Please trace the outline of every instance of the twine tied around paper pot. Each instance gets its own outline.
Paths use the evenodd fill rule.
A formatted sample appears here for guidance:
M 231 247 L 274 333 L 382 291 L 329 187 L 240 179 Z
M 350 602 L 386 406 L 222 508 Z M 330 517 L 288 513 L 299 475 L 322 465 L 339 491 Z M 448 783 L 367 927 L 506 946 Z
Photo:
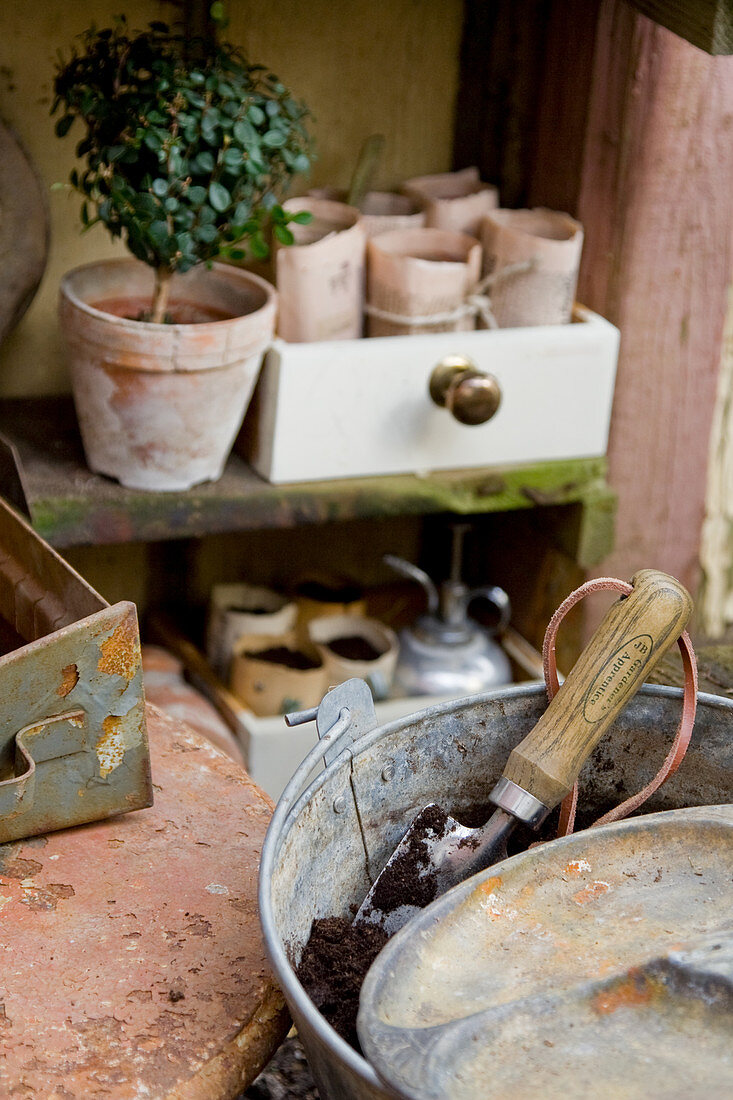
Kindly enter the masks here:
M 368 316 L 394 324 L 415 327 L 424 326 L 449 325 L 471 316 L 481 319 L 487 329 L 498 329 L 499 325 L 493 311 L 489 291 L 498 284 L 516 275 L 531 271 L 535 265 L 534 258 L 508 265 L 480 280 L 472 292 L 468 294 L 463 302 L 452 310 L 416 316 L 395 313 L 369 304 L 365 304 L 365 311 Z
M 483 276 L 497 275 L 504 271 L 516 271 L 519 263 L 532 260 L 532 267 L 519 278 L 496 282 L 492 311 L 499 327 L 504 328 L 538 325 L 566 324 L 571 320 L 583 240 L 582 225 L 567 214 L 542 208 L 520 210 L 497 209 L 490 212 L 482 219 L 481 238 L 483 249 Z
M 481 246 L 477 239 L 466 234 L 431 228 L 390 231 L 371 238 L 367 243 L 367 330 L 369 336 L 385 336 L 406 334 L 427 329 L 431 331 L 457 331 L 475 328 L 473 312 L 465 307 L 467 296 L 474 293 L 481 276 Z

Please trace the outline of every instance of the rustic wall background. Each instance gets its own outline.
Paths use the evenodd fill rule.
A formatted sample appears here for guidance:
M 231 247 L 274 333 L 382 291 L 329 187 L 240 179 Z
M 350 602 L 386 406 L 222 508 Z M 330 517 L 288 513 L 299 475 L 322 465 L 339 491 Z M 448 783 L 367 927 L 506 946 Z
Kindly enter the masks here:
M 388 187 L 411 175 L 450 169 L 462 14 L 462 0 L 352 0 L 347 6 L 326 0 L 231 0 L 228 38 L 242 46 L 252 61 L 267 64 L 312 108 L 319 157 L 307 185 L 347 185 L 361 145 L 368 133 L 383 132 L 386 146 L 378 184 Z M 0 397 L 64 393 L 69 387 L 56 325 L 56 296 L 60 276 L 72 266 L 119 253 L 100 226 L 81 235 L 78 196 L 67 191 L 51 191 L 52 183 L 65 181 L 72 166 L 75 129 L 64 141 L 55 137 L 49 112 L 56 50 L 67 52 L 75 36 L 91 24 L 107 25 L 123 10 L 132 27 L 142 27 L 151 19 L 173 20 L 177 10 L 162 0 L 52 0 L 3 0 L 0 12 L 0 115 L 15 128 L 47 185 L 51 220 L 51 255 L 40 291 L 20 325 L 0 349 Z

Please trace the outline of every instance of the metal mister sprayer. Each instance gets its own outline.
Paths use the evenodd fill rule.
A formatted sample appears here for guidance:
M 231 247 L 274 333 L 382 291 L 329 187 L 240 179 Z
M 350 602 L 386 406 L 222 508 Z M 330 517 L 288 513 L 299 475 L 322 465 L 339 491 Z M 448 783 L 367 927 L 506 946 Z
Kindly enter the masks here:
M 508 624 L 510 616 L 509 598 L 504 590 L 496 586 L 471 589 L 461 580 L 463 538 L 467 525 L 454 525 L 450 578 L 437 587 L 429 575 L 415 565 L 393 555 L 385 555 L 384 561 L 397 572 L 421 585 L 427 596 L 427 611 L 417 619 L 416 624 L 400 631 L 400 650 L 395 675 L 393 694 L 404 696 L 451 696 L 468 695 L 511 683 L 512 678 L 510 662 L 500 645 L 491 636 L 488 630 L 480 626 L 469 617 L 468 608 L 473 601 L 483 599 L 494 605 L 500 614 L 494 633 L 500 633 Z

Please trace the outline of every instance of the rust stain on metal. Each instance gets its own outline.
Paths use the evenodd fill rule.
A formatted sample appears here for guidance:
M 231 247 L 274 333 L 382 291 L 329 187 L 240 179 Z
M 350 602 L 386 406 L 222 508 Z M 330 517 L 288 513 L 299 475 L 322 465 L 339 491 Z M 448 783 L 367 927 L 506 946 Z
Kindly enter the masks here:
M 562 875 L 573 876 L 578 876 L 583 872 L 589 872 L 592 870 L 591 865 L 586 859 L 580 858 L 579 859 L 571 860 L 565 865 L 562 871 Z
M 122 719 L 109 714 L 102 722 L 103 733 L 97 743 L 96 750 L 99 764 L 100 777 L 105 778 L 122 763 L 125 751 L 124 736 L 122 725 Z
M 502 878 L 498 876 L 492 876 L 482 883 L 479 888 L 481 892 L 487 895 L 490 895 L 496 892 L 502 884 Z
M 613 1013 L 622 1008 L 629 1008 L 647 1005 L 657 995 L 663 990 L 663 986 L 658 981 L 654 981 L 645 975 L 637 968 L 632 968 L 624 977 L 610 987 L 597 993 L 592 1002 L 594 1011 L 600 1015 L 607 1015 Z
M 610 883 L 599 880 L 591 883 L 574 895 L 574 901 L 579 905 L 583 905 L 590 901 L 595 900 L 609 892 L 611 888 Z
M 126 616 L 119 624 L 110 636 L 102 642 L 100 647 L 101 653 L 98 663 L 98 668 L 100 672 L 119 675 L 128 681 L 132 680 L 137 670 L 140 658 L 136 625 L 133 616 Z
M 78 682 L 79 676 L 78 670 L 76 664 L 71 664 L 66 666 L 62 670 L 62 681 L 56 691 L 60 697 L 65 698 L 71 692 Z

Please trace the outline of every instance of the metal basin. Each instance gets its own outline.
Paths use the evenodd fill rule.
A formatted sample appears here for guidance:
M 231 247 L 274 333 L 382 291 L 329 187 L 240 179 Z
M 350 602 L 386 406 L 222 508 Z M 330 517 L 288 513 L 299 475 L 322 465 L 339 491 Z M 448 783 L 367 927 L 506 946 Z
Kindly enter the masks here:
M 260 874 L 260 911 L 268 954 L 302 1039 L 322 1100 L 389 1098 L 371 1065 L 338 1036 L 314 1007 L 294 972 L 315 918 L 350 915 L 417 811 L 432 800 L 459 818 L 487 805 L 488 795 L 513 746 L 527 734 L 547 705 L 543 686 L 512 687 L 436 706 L 378 728 L 359 681 L 350 681 L 329 693 L 320 706 L 318 722 L 322 742 L 300 766 L 277 806 L 264 844 Z M 595 817 L 645 785 L 655 774 L 671 743 L 681 708 L 681 690 L 648 686 L 628 706 L 585 767 L 581 777 L 581 810 Z M 733 702 L 701 693 L 693 739 L 679 771 L 645 804 L 644 812 L 733 802 Z M 324 753 L 327 767 L 312 778 L 319 750 Z

